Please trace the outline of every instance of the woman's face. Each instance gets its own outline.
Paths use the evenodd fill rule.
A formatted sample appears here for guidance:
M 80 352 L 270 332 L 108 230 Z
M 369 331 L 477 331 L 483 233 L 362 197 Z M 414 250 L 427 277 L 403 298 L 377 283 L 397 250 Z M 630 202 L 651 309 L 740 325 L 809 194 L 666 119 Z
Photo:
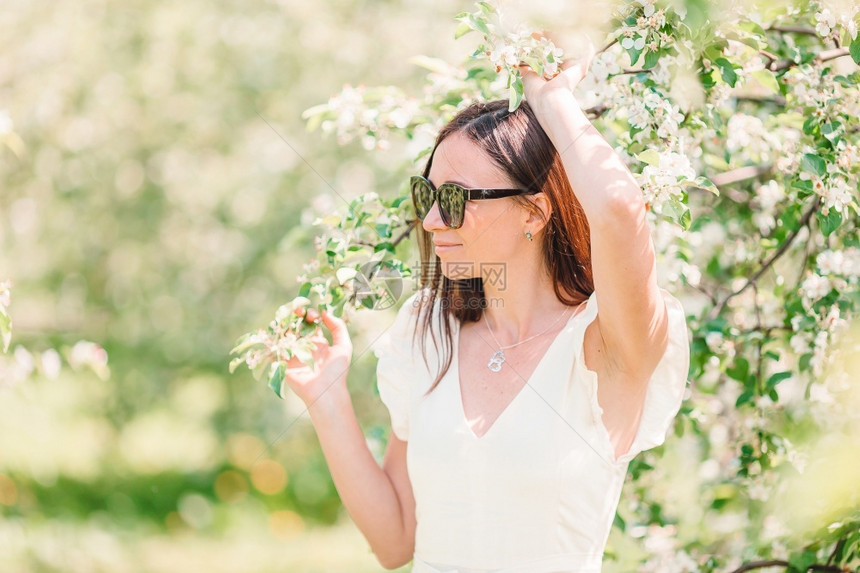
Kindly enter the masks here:
M 525 236 L 527 212 L 516 204 L 511 197 L 466 201 L 463 225 L 457 229 L 449 229 L 442 220 L 436 201 L 423 221 L 423 228 L 432 235 L 433 243 L 453 243 L 455 247 L 436 247 L 435 252 L 441 260 L 443 274 L 451 279 L 495 276 L 506 262 L 516 257 L 528 242 Z M 435 188 L 446 182 L 456 183 L 467 188 L 517 188 L 484 153 L 465 136 L 455 132 L 442 141 L 436 148 L 428 178 Z M 487 265 L 495 265 L 492 270 Z

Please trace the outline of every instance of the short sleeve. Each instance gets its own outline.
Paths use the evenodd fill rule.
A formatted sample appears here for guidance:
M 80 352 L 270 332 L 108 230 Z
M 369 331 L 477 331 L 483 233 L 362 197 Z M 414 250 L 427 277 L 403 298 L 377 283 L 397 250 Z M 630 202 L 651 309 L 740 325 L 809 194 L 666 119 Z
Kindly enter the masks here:
M 413 334 L 417 313 L 417 293 L 408 298 L 399 309 L 393 323 L 374 343 L 374 352 L 378 359 L 377 366 L 377 387 L 380 398 L 389 411 L 392 431 L 399 440 L 407 441 L 409 430 L 410 388 L 409 381 L 414 378 L 410 374 L 415 368 L 413 357 Z
M 639 427 L 629 450 L 617 458 L 616 463 L 627 463 L 639 453 L 662 444 L 671 425 L 680 408 L 686 388 L 690 361 L 690 345 L 684 309 L 679 301 L 665 290 L 661 289 L 668 316 L 668 343 L 665 351 L 649 380 Z M 602 411 L 597 398 L 597 376 L 584 365 L 584 351 L 580 345 L 579 354 L 580 373 L 584 374 L 583 379 L 588 386 L 589 401 L 594 422 L 602 428 L 602 440 L 614 459 L 614 452 L 602 422 Z M 597 313 L 596 292 L 589 299 L 584 314 L 587 323 L 592 321 Z
M 686 388 L 690 362 L 690 345 L 684 309 L 679 301 L 667 292 L 662 290 L 668 316 L 668 345 L 663 355 L 649 381 L 642 415 L 636 436 L 628 452 L 618 458 L 619 462 L 628 462 L 640 452 L 660 445 L 664 442 L 673 420 L 680 409 Z

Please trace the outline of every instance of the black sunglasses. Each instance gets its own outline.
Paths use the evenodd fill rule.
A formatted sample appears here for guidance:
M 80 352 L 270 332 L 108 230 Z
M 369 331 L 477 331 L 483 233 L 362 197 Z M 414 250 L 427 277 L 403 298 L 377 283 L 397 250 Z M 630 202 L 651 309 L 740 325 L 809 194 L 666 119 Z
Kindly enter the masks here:
M 410 185 L 413 202 L 417 216 L 422 222 L 431 209 L 434 202 L 438 199 L 441 218 L 447 227 L 454 229 L 461 227 L 464 219 L 466 201 L 500 198 L 524 194 L 535 194 L 539 191 L 520 189 L 486 189 L 478 188 L 468 189 L 454 183 L 443 183 L 438 188 L 434 188 L 431 182 L 422 176 L 415 175 L 410 178 Z

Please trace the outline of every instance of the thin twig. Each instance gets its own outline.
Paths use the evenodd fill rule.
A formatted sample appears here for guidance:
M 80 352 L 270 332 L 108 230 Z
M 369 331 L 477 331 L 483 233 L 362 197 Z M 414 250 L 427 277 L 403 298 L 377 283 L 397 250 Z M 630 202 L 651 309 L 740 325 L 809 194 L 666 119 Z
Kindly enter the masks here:
M 772 331 L 791 331 L 790 327 L 779 325 L 772 325 L 770 326 L 766 326 L 756 327 L 737 331 L 741 336 L 750 334 L 754 332 L 758 332 L 762 333 L 765 337 L 769 336 Z
M 393 242 L 392 240 L 392 246 L 395 247 L 404 239 L 411 234 L 412 229 L 416 226 L 416 223 L 420 220 L 416 218 L 410 221 L 408 226 L 404 230 Z
M 769 59 L 768 65 L 774 61 L 775 61 L 779 60 L 777 56 L 765 50 L 761 49 L 760 48 L 759 53 Z
M 773 169 L 773 165 L 769 164 L 755 166 L 747 166 L 738 168 L 722 173 L 716 175 L 709 179 L 718 187 L 725 187 L 744 180 L 755 178 L 768 173 Z
M 818 36 L 816 32 L 813 28 L 798 26 L 785 26 L 773 25 L 768 28 L 768 31 L 775 31 L 783 33 L 794 33 L 814 36 Z
M 618 38 L 616 37 L 597 52 L 598 54 L 601 53 L 605 52 L 607 50 L 616 43 L 618 42 Z
M 608 112 L 609 107 L 603 104 L 598 105 L 584 110 L 589 119 L 596 119 L 603 115 L 607 110 Z
M 732 573 L 743 573 L 747 571 L 769 567 L 780 566 L 789 567 L 789 562 L 782 560 L 768 560 L 764 561 L 756 561 L 747 563 L 733 571 Z
M 731 573 L 743 573 L 749 571 L 770 567 L 790 567 L 789 562 L 784 560 L 765 560 L 761 561 L 756 561 L 745 564 Z M 834 565 L 815 564 L 808 566 L 807 570 L 840 573 L 844 573 L 844 569 Z
M 764 344 L 766 337 L 763 336 L 758 339 L 756 382 L 757 390 L 761 393 L 764 389 L 762 385 L 763 353 Z M 754 303 L 757 328 L 761 328 L 762 323 L 761 316 L 761 311 L 759 301 L 759 292 L 757 283 L 752 284 L 754 295 Z
M 772 103 L 779 106 L 784 106 L 786 102 L 785 98 L 781 96 L 758 96 L 749 94 L 751 95 L 738 95 L 733 97 L 737 101 L 750 101 L 760 103 Z
M 824 62 L 841 57 L 850 55 L 849 49 L 846 46 L 841 48 L 828 50 L 820 52 L 814 59 L 820 62 Z M 785 60 L 775 65 L 771 64 L 768 68 L 770 71 L 777 72 L 786 70 L 799 64 L 792 60 Z
M 700 285 L 689 285 L 706 296 L 710 300 L 713 305 L 717 305 L 718 301 L 715 295 Z
M 727 305 L 730 300 L 743 292 L 757 281 L 790 247 L 802 229 L 808 225 L 813 215 L 819 208 L 821 203 L 817 195 L 814 201 L 803 216 L 797 229 L 784 241 L 780 247 L 742 287 L 726 296 L 711 312 L 709 318 L 714 319 L 720 315 Z

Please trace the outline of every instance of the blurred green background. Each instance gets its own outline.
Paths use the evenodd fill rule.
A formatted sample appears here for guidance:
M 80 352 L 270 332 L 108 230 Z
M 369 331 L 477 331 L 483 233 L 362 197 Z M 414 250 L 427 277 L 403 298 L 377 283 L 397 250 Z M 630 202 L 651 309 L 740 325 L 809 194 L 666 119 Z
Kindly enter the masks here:
M 245 369 L 227 374 L 228 352 L 239 334 L 266 325 L 279 305 L 297 294 L 295 278 L 312 256 L 311 237 L 293 231 L 371 189 L 389 197 L 404 192 L 404 149 L 365 151 L 358 142 L 343 146 L 317 132 L 307 133 L 300 112 L 327 99 L 345 84 L 392 84 L 418 95 L 425 72 L 406 61 L 418 53 L 458 62 L 471 52 L 471 39 L 453 40 L 454 13 L 472 8 L 469 2 L 259 1 L 80 1 L 72 3 L 6 0 L 0 13 L 0 109 L 8 142 L 13 132 L 20 144 L 0 147 L 0 279 L 12 280 L 13 343 L 34 352 L 68 348 L 82 338 L 103 345 L 109 356 L 110 378 L 64 368 L 57 377 L 37 374 L 15 384 L 0 384 L 0 571 L 377 571 L 381 569 L 339 502 L 309 420 L 297 400 L 280 401 Z M 381 458 L 388 432 L 388 414 L 376 396 L 370 331 L 390 322 L 393 312 L 367 313 L 355 327 L 355 352 L 349 387 L 372 450 Z

